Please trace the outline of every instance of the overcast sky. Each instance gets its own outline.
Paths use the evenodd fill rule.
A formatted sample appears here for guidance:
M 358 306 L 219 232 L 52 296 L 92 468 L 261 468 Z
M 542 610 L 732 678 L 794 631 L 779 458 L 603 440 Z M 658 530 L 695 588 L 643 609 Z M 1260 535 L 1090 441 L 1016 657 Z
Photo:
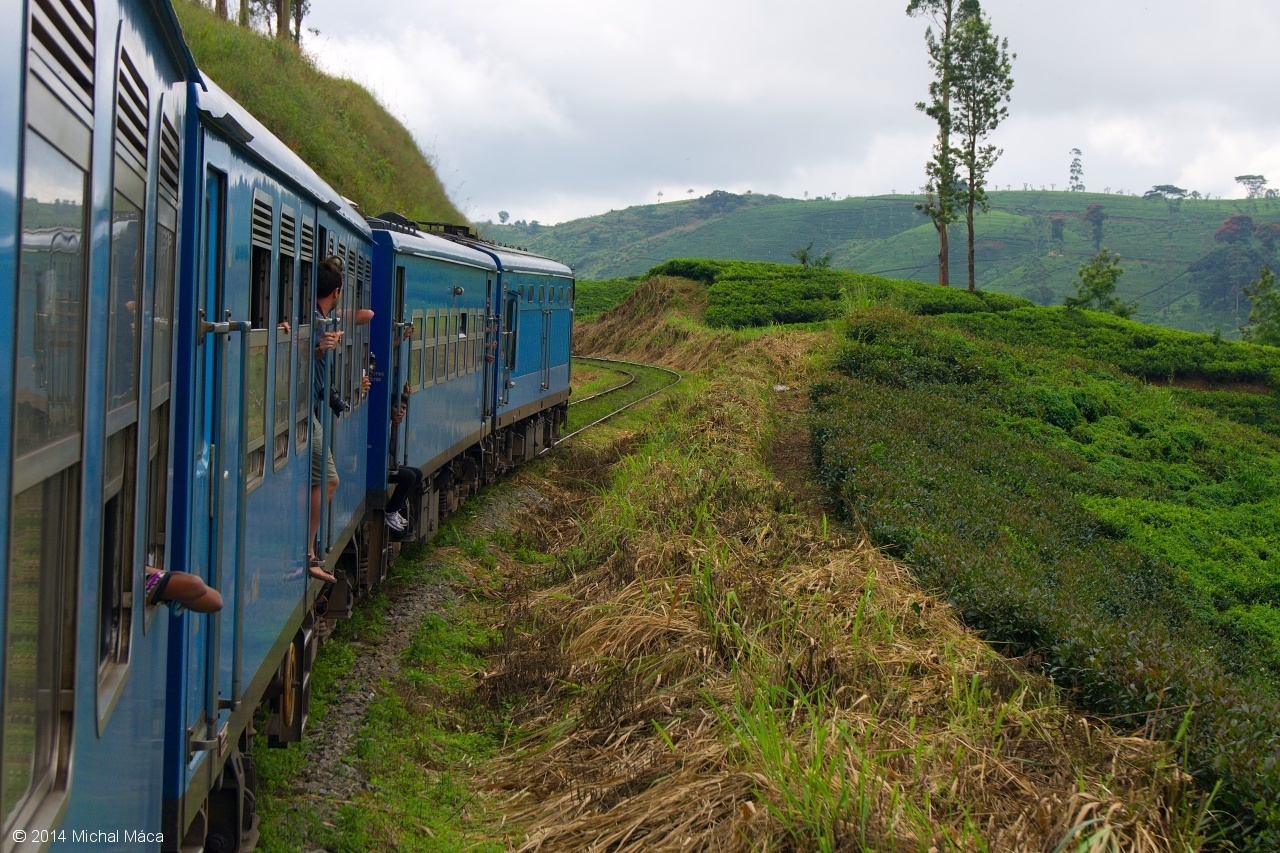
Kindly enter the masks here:
M 925 97 L 929 78 L 923 43 L 926 21 L 905 16 L 906 0 L 630 0 L 490 0 L 481 4 L 427 0 L 314 0 L 307 24 L 321 32 L 305 43 L 324 69 L 367 85 L 410 128 L 463 213 L 481 222 L 506 209 L 513 218 L 553 223 L 633 205 L 690 197 L 718 189 L 786 195 L 863 195 L 918 190 L 935 128 L 913 105 Z M 1005 150 L 990 179 L 998 187 L 1066 185 L 1073 146 L 1081 149 L 1087 189 L 1138 192 L 1164 182 L 1226 198 L 1244 195 L 1233 176 L 1261 172 L 1280 188 L 1280 115 L 1275 94 L 1280 72 L 1280 4 L 1273 0 L 983 0 L 995 28 L 1017 54 L 1010 117 L 992 139 Z

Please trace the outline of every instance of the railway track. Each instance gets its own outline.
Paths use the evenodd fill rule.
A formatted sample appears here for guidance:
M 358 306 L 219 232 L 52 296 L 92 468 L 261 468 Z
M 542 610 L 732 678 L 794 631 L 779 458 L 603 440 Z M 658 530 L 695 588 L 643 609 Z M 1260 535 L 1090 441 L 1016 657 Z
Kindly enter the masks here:
M 573 362 L 581 364 L 599 364 L 627 378 L 612 387 L 571 402 L 567 426 L 571 430 L 560 437 L 555 446 L 603 422 L 673 386 L 681 381 L 682 375 L 674 370 L 622 360 L 596 357 L 574 357 Z

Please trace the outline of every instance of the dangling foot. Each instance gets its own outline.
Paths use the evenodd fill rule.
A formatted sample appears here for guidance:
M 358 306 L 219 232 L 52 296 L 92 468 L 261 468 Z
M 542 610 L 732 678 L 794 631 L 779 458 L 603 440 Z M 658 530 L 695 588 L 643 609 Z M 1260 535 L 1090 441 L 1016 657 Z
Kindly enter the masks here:
M 324 563 L 318 558 L 312 556 L 309 560 L 308 571 L 309 577 L 329 583 L 336 583 L 336 577 L 325 570 Z

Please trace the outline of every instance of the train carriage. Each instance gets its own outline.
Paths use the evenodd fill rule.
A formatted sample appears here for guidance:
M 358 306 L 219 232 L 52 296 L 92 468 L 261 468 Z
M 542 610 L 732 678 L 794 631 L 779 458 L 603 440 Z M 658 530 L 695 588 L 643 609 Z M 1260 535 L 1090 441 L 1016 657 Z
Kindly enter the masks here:
M 257 713 L 276 745 L 299 740 L 306 726 L 310 670 L 318 641 L 363 591 L 383 578 L 397 547 L 384 524 L 389 459 L 425 473 L 408 536 L 425 540 L 464 496 L 552 442 L 566 411 L 573 280 L 568 268 L 527 254 L 488 246 L 453 228 L 434 234 L 367 221 L 258 121 L 197 70 L 165 0 L 32 0 L 10 8 L 0 67 L 0 258 L 9 286 L 0 289 L 0 308 L 15 318 L 0 357 L 0 528 L 0 787 L 5 849 L 40 848 L 54 831 L 114 832 L 139 848 L 244 850 L 255 844 L 254 771 L 248 749 Z M 145 603 L 148 577 L 163 571 L 191 572 L 222 595 L 218 613 L 180 613 Z M 333 454 L 341 485 L 321 506 L 317 553 L 340 581 L 327 585 L 308 577 L 311 453 L 319 440 Z M 314 315 L 318 266 L 328 255 L 340 258 L 344 279 L 337 309 L 329 319 Z M 343 331 L 342 344 L 324 359 L 325 386 L 313 393 L 314 343 L 331 328 Z M 400 430 L 389 431 L 390 405 L 405 392 L 409 412 Z M 356 322 L 371 307 L 373 323 Z
M 58 826 L 159 835 L 169 617 L 142 605 L 143 567 L 170 565 L 166 536 L 170 464 L 173 312 L 179 235 L 181 134 L 186 118 L 186 82 L 197 74 L 170 5 L 142 0 L 36 0 L 6 5 L 0 93 L 0 258 L 7 286 L 0 288 L 0 307 L 10 319 L 0 356 L 0 475 L 0 569 L 3 690 L 0 694 L 0 786 L 4 846 L 38 848 Z
M 319 553 L 333 565 L 362 516 L 366 422 L 358 375 L 368 369 L 367 336 L 353 319 L 368 298 L 369 229 L 355 211 L 266 129 L 208 79 L 192 85 L 190 97 L 199 117 L 189 125 L 186 232 L 195 235 L 183 257 L 183 279 L 192 283 L 179 306 L 179 315 L 196 320 L 183 326 L 177 343 L 180 367 L 176 456 L 195 463 L 182 467 L 175 486 L 173 547 L 184 555 L 187 570 L 200 574 L 223 593 L 224 608 L 201 623 L 191 619 L 170 652 L 171 703 L 166 721 L 165 832 L 196 838 L 237 826 L 252 832 L 251 764 L 246 755 L 253 713 L 269 690 L 296 692 L 315 652 L 311 615 L 320 588 L 306 573 L 312 442 L 319 439 L 333 456 L 344 486 L 322 504 Z M 329 356 L 333 388 L 326 388 L 319 407 L 323 438 L 312 435 L 312 344 L 327 320 L 312 315 L 317 266 L 329 254 L 345 261 L 342 303 L 334 318 L 345 342 Z M 305 693 L 276 703 L 295 710 L 272 718 L 273 733 L 283 742 L 300 738 L 306 711 Z M 350 411 L 339 420 L 328 403 L 330 392 L 348 403 Z

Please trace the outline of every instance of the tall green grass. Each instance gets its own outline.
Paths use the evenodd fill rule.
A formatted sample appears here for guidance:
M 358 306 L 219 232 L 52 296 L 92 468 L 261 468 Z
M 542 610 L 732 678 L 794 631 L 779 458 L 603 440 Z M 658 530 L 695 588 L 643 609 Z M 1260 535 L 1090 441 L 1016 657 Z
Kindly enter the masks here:
M 392 210 L 422 221 L 465 222 L 464 217 L 448 198 L 431 165 L 407 129 L 387 112 L 371 93 L 353 82 L 321 74 L 311 58 L 294 47 L 224 20 L 194 0 L 175 0 L 174 6 L 195 59 L 203 71 L 247 109 L 339 192 L 371 215 Z

